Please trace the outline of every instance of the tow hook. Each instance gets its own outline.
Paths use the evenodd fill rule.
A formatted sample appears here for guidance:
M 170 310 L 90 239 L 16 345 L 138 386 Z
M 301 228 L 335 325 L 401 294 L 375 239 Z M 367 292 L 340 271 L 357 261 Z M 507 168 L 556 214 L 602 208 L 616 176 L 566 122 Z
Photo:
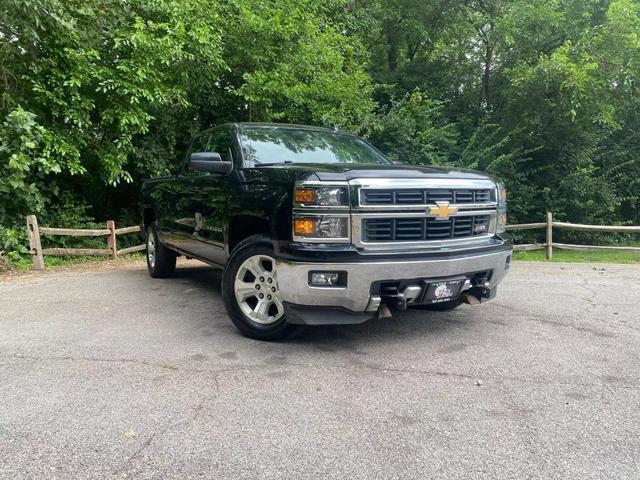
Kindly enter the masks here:
M 396 293 L 398 294 L 382 295 L 382 303 L 391 307 L 398 310 L 403 311 L 407 309 L 407 300 L 405 296 L 400 293 Z
M 388 306 L 385 304 L 381 304 L 378 311 L 379 318 L 390 318 L 392 317 L 392 313 Z
M 392 294 L 385 294 L 381 295 L 381 304 L 379 310 L 379 318 L 388 318 L 392 317 L 392 313 L 391 309 L 402 311 L 407 310 L 407 298 L 401 293 L 396 293 Z
M 419 285 L 407 285 L 400 291 L 397 286 L 382 287 L 381 298 L 381 307 L 385 306 L 389 314 L 384 316 L 391 316 L 391 309 L 401 311 L 405 311 L 409 304 L 415 303 L 421 296 L 423 292 L 423 287 Z
M 475 295 L 471 292 L 469 291 L 465 291 L 461 296 L 461 300 L 465 303 L 472 305 L 476 305 L 481 303 L 481 300 Z
M 497 287 L 492 288 L 494 289 L 489 288 L 489 282 L 484 282 L 463 292 L 460 297 L 460 300 L 467 304 L 476 305 L 482 303 L 482 302 L 495 297 L 497 292 Z
M 394 294 L 380 295 L 382 301 L 380 304 L 380 309 L 378 310 L 378 314 L 379 318 L 390 318 L 394 315 L 391 313 L 391 309 L 398 310 L 402 311 L 407 309 L 407 298 L 401 293 L 392 293 Z

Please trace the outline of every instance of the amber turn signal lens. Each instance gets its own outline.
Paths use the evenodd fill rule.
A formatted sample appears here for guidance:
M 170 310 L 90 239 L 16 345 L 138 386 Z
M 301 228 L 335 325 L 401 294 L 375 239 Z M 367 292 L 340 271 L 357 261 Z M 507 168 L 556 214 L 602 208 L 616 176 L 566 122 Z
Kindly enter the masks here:
M 300 188 L 295 190 L 295 203 L 313 203 L 314 199 L 314 189 L 309 189 Z
M 507 199 L 507 191 L 505 190 L 501 190 L 500 195 L 501 193 L 501 199 L 502 203 L 506 203 Z
M 294 220 L 294 232 L 299 235 L 312 235 L 315 231 L 315 221 L 307 219 L 303 219 L 299 220 Z

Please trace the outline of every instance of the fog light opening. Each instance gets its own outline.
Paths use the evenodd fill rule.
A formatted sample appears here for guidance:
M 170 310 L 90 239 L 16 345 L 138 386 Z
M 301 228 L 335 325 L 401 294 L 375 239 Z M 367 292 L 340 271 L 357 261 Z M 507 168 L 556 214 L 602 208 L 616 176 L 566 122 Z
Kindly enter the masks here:
M 346 287 L 347 281 L 347 276 L 346 272 L 317 271 L 309 272 L 309 286 L 316 287 Z

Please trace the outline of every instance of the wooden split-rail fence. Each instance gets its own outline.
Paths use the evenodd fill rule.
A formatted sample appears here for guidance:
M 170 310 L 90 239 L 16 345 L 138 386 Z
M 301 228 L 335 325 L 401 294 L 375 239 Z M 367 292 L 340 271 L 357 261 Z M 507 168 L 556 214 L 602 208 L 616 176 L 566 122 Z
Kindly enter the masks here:
M 36 216 L 31 214 L 27 219 L 27 228 L 30 245 L 30 250 L 33 260 L 33 269 L 44 269 L 44 256 L 50 255 L 63 256 L 69 255 L 84 256 L 94 256 L 107 255 L 115 259 L 119 255 L 145 250 L 146 246 L 142 244 L 118 250 L 117 245 L 117 235 L 141 232 L 139 226 L 116 228 L 113 220 L 106 221 L 106 229 L 78 229 L 43 227 L 39 227 Z M 570 250 L 601 250 L 635 252 L 640 252 L 640 247 L 579 245 L 553 242 L 553 228 L 598 232 L 631 232 L 640 233 L 640 226 L 617 226 L 587 225 L 553 221 L 553 214 L 547 211 L 546 222 L 510 225 L 505 228 L 510 231 L 514 231 L 546 228 L 546 243 L 519 244 L 514 246 L 514 251 L 528 251 L 546 249 L 546 259 L 552 259 L 554 248 Z M 107 248 L 98 249 L 90 248 L 51 248 L 41 249 L 40 233 L 50 235 L 100 237 L 107 237 Z
M 140 233 L 140 226 L 135 226 L 116 228 L 114 220 L 107 220 L 105 229 L 83 229 L 39 227 L 36 215 L 28 215 L 27 220 L 27 229 L 31 253 L 33 261 L 32 269 L 44 269 L 44 256 L 109 256 L 114 259 L 121 255 L 145 250 L 146 244 L 141 244 L 117 250 L 117 235 Z M 85 237 L 107 237 L 107 248 L 42 248 L 40 234 L 60 236 Z
M 553 241 L 553 228 L 582 231 L 601 232 L 615 232 L 640 233 L 640 226 L 616 226 L 576 224 L 565 222 L 554 222 L 552 212 L 547 212 L 546 218 L 546 222 L 510 225 L 506 227 L 507 230 L 512 231 L 546 228 L 546 243 L 521 244 L 513 246 L 515 251 L 528 251 L 546 249 L 546 259 L 552 259 L 553 255 L 553 248 L 568 250 L 603 250 L 612 251 L 635 252 L 640 253 L 640 247 L 622 246 L 608 246 L 582 245 L 559 243 Z

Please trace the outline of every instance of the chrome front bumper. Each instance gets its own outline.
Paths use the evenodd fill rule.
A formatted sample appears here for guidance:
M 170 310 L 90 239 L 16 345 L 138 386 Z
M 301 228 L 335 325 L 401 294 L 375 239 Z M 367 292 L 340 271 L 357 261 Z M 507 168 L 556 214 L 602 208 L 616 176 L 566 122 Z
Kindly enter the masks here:
M 374 282 L 414 279 L 420 278 L 424 279 L 450 277 L 485 271 L 491 272 L 488 288 L 492 289 L 500 283 L 508 271 L 507 259 L 512 253 L 511 246 L 506 246 L 490 252 L 441 257 L 420 260 L 388 261 L 362 261 L 349 263 L 294 262 L 278 259 L 277 264 L 278 285 L 284 302 L 298 306 L 321 307 L 338 307 L 354 313 L 376 312 L 380 303 L 380 298 L 371 294 L 371 287 Z M 347 271 L 347 286 L 343 288 L 329 287 L 312 287 L 308 285 L 309 271 Z

